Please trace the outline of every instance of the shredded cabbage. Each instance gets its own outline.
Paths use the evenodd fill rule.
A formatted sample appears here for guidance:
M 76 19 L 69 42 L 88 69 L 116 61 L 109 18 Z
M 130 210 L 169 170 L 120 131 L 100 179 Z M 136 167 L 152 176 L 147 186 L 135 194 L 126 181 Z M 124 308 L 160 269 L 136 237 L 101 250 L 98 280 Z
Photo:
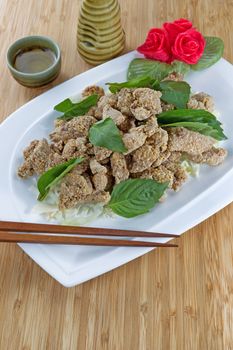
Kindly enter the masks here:
M 199 172 L 200 168 L 199 164 L 194 163 L 186 159 L 184 159 L 181 163 L 181 165 L 183 168 L 187 173 L 188 174 L 194 177 L 198 177 L 199 176 Z
M 58 206 L 58 200 L 59 192 L 58 188 L 55 188 L 50 191 L 48 195 L 43 201 L 39 202 L 34 206 L 33 211 L 35 213 L 41 215 L 46 218 L 46 220 L 55 222 L 64 225 L 84 225 L 88 224 L 92 222 L 102 215 L 107 216 L 112 216 L 113 214 L 104 208 L 104 203 L 99 203 L 95 204 L 91 203 L 82 204 L 78 205 L 74 208 L 68 209 L 61 211 Z M 35 192 L 35 188 L 33 185 L 32 191 Z

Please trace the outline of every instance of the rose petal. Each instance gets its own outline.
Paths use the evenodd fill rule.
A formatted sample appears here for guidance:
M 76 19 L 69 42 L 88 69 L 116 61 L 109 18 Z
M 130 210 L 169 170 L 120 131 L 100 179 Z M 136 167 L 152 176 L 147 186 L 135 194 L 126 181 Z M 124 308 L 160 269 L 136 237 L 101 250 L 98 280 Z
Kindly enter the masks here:
M 147 37 L 145 42 L 137 48 L 138 51 L 143 54 L 147 58 L 158 60 L 165 62 L 171 62 L 172 57 L 169 43 L 168 39 L 167 34 L 163 29 L 157 28 L 152 28 L 148 33 Z
M 194 64 L 198 62 L 204 51 L 205 45 L 205 40 L 201 33 L 192 28 L 187 31 L 179 34 L 178 34 L 175 41 L 173 46 L 172 47 L 172 53 L 174 58 L 185 62 L 186 63 L 190 64 Z
M 192 22 L 186 19 L 182 18 L 178 19 L 173 22 L 165 22 L 163 26 L 168 35 L 171 46 L 174 43 L 177 36 L 179 34 L 188 30 L 192 28 Z

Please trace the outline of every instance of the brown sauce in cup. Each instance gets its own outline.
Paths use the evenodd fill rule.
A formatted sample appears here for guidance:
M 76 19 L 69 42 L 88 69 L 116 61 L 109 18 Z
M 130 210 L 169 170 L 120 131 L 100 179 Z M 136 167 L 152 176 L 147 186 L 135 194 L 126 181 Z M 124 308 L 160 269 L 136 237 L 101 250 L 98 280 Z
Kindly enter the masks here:
M 51 66 L 52 66 L 56 59 L 56 55 L 55 54 L 51 49 L 43 47 L 38 46 L 34 46 L 34 47 L 25 48 L 18 51 L 15 56 L 14 63 L 14 67 L 15 69 L 24 73 L 36 73 L 44 71 L 50 67 Z

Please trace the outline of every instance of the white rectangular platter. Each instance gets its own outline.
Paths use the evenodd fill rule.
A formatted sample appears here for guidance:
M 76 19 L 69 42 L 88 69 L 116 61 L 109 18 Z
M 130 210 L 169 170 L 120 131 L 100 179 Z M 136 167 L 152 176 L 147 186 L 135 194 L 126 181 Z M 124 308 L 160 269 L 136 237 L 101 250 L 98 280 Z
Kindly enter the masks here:
M 229 138 L 221 144 L 228 149 L 229 154 L 224 164 L 215 168 L 202 166 L 199 178 L 191 178 L 183 187 L 180 192 L 170 194 L 165 202 L 156 206 L 150 213 L 133 219 L 126 219 L 118 217 L 97 219 L 91 226 L 143 230 L 181 234 L 210 216 L 228 204 L 233 200 L 233 154 L 232 150 L 233 140 L 233 66 L 222 58 L 218 63 L 206 70 L 199 72 L 192 72 L 187 77 L 187 81 L 191 84 L 193 91 L 204 91 L 213 96 L 223 124 L 224 132 Z M 22 150 L 32 139 L 46 137 L 51 130 L 56 115 L 52 107 L 68 97 L 80 94 L 86 86 L 96 84 L 104 87 L 106 82 L 125 81 L 128 65 L 133 58 L 137 57 L 137 53 L 131 52 L 98 67 L 94 68 L 71 79 L 39 96 L 20 108 L 5 120 L 0 126 L 0 147 L 5 151 L 0 153 L 1 172 L 0 191 L 0 220 L 6 220 L 43 222 L 41 218 L 30 211 L 36 201 L 29 189 L 30 181 L 23 181 L 17 178 L 16 170 L 22 159 Z M 21 248 L 37 263 L 54 278 L 66 287 L 71 287 L 109 271 L 146 253 L 151 250 L 144 248 L 111 248 L 98 247 L 20 244 Z M 165 238 L 159 241 L 166 242 Z

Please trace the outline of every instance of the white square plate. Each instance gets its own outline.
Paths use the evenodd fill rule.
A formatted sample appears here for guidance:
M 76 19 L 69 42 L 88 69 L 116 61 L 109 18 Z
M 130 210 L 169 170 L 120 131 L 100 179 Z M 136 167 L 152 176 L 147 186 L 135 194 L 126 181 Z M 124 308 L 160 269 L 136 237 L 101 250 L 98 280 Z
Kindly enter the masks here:
M 232 96 L 233 88 L 233 66 L 222 58 L 217 64 L 204 71 L 190 73 L 187 78 L 192 87 L 193 91 L 204 91 L 213 96 L 224 127 L 224 132 L 229 138 L 221 144 L 228 149 L 229 154 L 225 162 L 221 166 L 214 168 L 202 166 L 199 178 L 191 178 L 183 187 L 180 192 L 170 194 L 165 202 L 156 206 L 150 213 L 133 219 L 116 218 L 110 219 L 105 218 L 96 220 L 93 226 L 143 230 L 174 233 L 180 234 L 199 223 L 225 206 L 233 200 L 233 154 L 232 150 L 233 138 L 233 100 Z M 50 90 L 34 99 L 16 111 L 0 125 L 0 158 L 1 170 L 0 193 L 0 219 L 20 221 L 42 222 L 42 218 L 30 212 L 35 203 L 35 199 L 29 189 L 32 180 L 23 181 L 17 178 L 16 169 L 22 161 L 22 151 L 32 139 L 46 137 L 52 128 L 55 115 L 52 107 L 67 97 L 80 94 L 86 86 L 95 84 L 103 86 L 106 82 L 125 81 L 128 65 L 131 60 L 139 55 L 134 52 L 127 54 L 77 76 Z M 117 267 L 151 250 L 144 248 L 115 248 L 72 246 L 20 244 L 21 248 L 46 271 L 64 286 L 69 287 L 76 285 Z M 159 241 L 166 242 L 165 238 Z

